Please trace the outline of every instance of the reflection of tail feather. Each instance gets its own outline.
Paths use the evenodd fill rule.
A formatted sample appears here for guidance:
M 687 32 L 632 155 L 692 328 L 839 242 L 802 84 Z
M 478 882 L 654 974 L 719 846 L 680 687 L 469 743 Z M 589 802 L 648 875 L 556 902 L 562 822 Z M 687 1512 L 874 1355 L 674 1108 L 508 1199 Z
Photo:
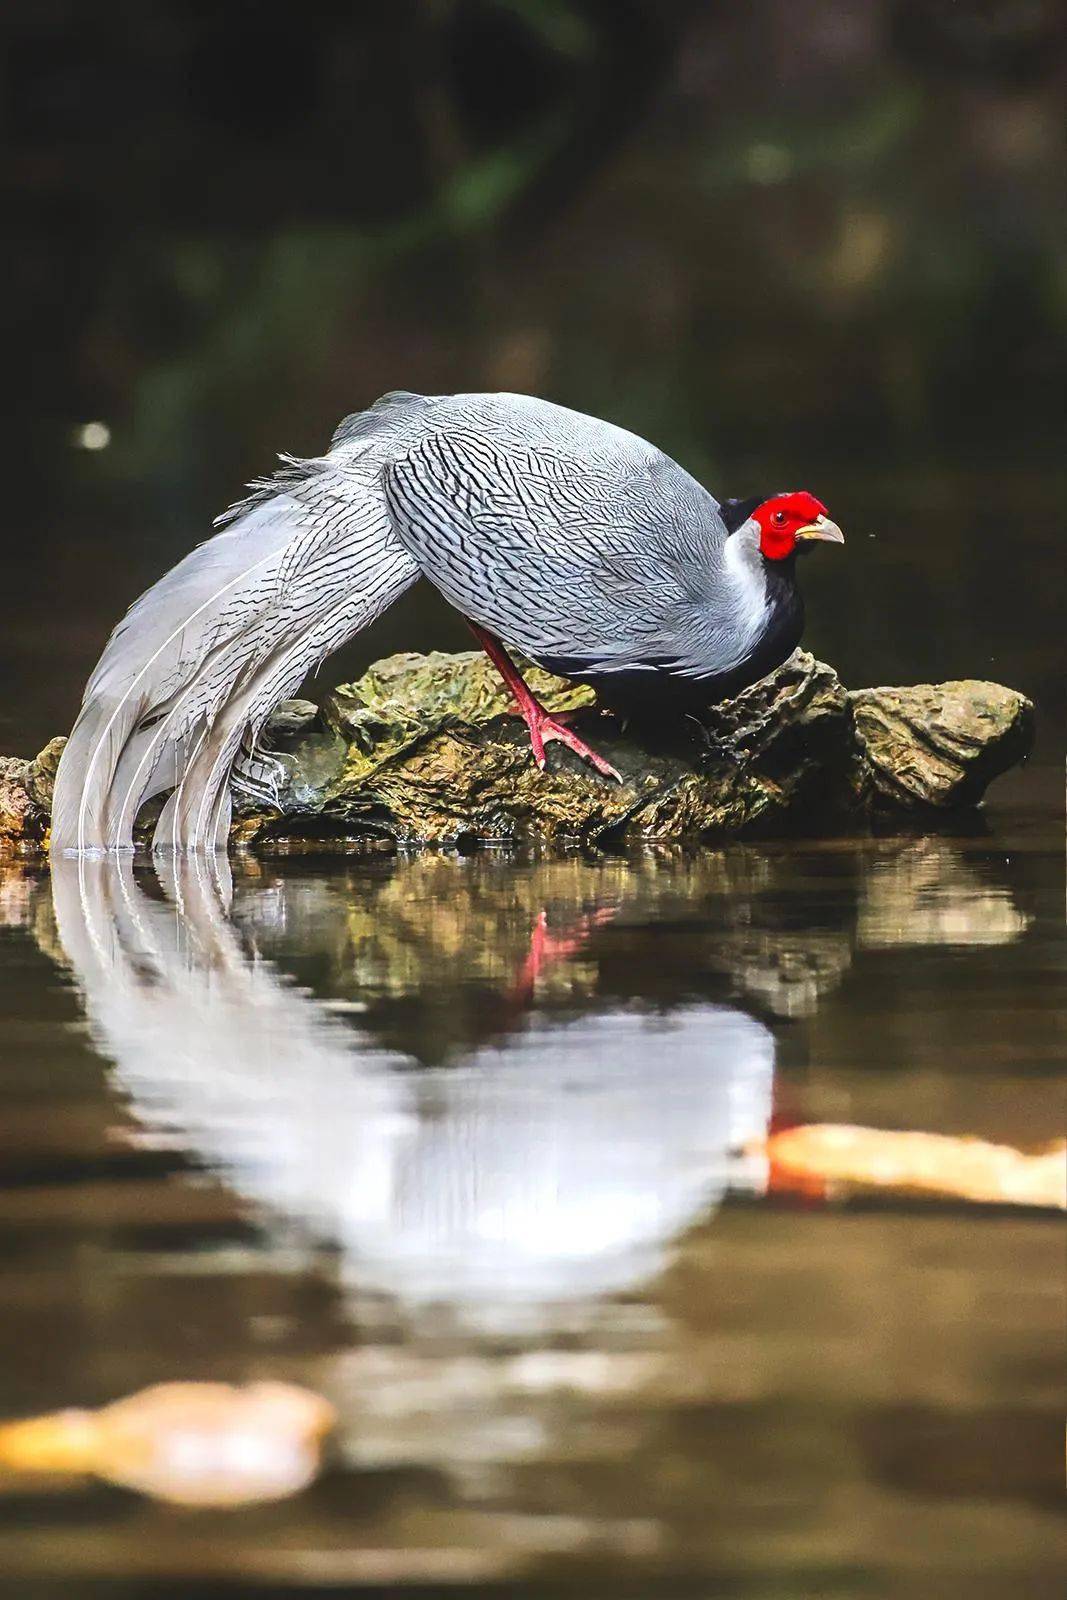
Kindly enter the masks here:
M 413 1302 L 440 1299 L 463 1305 L 585 1298 L 629 1285 L 655 1268 L 668 1241 L 721 1196 L 736 1171 L 734 1153 L 765 1136 L 775 1047 L 770 1032 L 744 1012 L 698 1004 L 661 1017 L 620 1010 L 515 1033 L 503 1046 L 478 1051 L 461 1066 L 419 1073 L 285 981 L 267 962 L 247 958 L 227 917 L 223 861 L 194 855 L 159 863 L 168 900 L 151 900 L 137 885 L 128 859 L 56 859 L 52 889 L 61 940 L 81 985 L 94 1039 L 112 1059 L 134 1116 L 211 1166 L 252 1202 L 307 1224 L 341 1246 L 355 1281 Z
M 169 897 L 163 903 L 148 898 L 137 886 L 127 860 L 80 858 L 58 860 L 53 867 L 54 900 L 61 941 L 82 986 L 93 1038 L 113 1060 L 136 1114 L 163 1127 L 245 1188 L 243 1173 L 286 1179 L 265 1201 L 292 1204 L 299 1212 L 314 1212 L 315 1194 L 299 1192 L 300 1163 L 274 1160 L 272 1144 L 299 1137 L 309 1183 L 333 1141 L 346 1170 L 355 1153 L 350 1142 L 364 1113 L 380 1128 L 383 1107 L 391 1112 L 402 1092 L 402 1078 L 384 1072 L 380 1056 L 359 1057 L 348 1030 L 264 963 L 247 959 L 225 914 L 228 871 L 224 860 L 193 856 L 162 861 L 159 872 Z M 332 1116 L 331 1089 L 340 1090 L 345 1115 L 339 1126 Z

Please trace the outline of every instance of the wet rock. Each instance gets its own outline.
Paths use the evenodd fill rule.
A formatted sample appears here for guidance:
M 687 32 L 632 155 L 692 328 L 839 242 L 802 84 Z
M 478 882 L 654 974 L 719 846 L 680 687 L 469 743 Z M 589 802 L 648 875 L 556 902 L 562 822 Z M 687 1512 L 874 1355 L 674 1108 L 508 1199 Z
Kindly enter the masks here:
M 7 855 L 35 851 L 40 845 L 47 827 L 47 814 L 31 796 L 28 786 L 32 765 L 28 760 L 12 757 L 0 757 L 0 852 Z
M 281 701 L 269 717 L 265 732 L 270 742 L 286 743 L 294 740 L 309 730 L 318 718 L 320 708 L 313 702 L 302 699 L 289 699 Z
M 400 653 L 375 663 L 356 683 L 339 687 L 327 697 L 322 708 L 323 722 L 342 736 L 350 747 L 345 779 L 349 784 L 425 735 L 449 728 L 484 726 L 509 712 L 511 697 L 488 658 L 480 651 L 454 653 Z M 593 707 L 595 696 L 589 687 L 557 678 L 517 654 L 515 658 L 535 694 L 555 713 Z
M 864 689 L 849 694 L 857 744 L 862 796 L 877 809 L 960 808 L 978 802 L 991 780 L 1026 757 L 1033 743 L 1033 705 L 1024 696 L 999 684 L 964 679 L 936 685 Z
M 242 757 L 234 771 L 233 789 L 237 814 L 245 821 L 268 813 L 283 816 L 313 815 L 321 812 L 324 802 L 345 767 L 346 745 L 337 734 L 312 727 L 284 746 L 281 740 L 249 759 Z
M 832 668 L 799 650 L 779 669 L 732 700 L 650 734 L 597 711 L 592 691 L 521 662 L 531 686 L 550 710 L 573 712 L 575 729 L 619 769 L 623 783 L 604 778 L 563 746 L 551 744 L 545 773 L 533 764 L 525 729 L 493 667 L 481 653 L 398 654 L 375 664 L 356 682 L 331 692 L 320 709 L 305 701 L 285 701 L 268 723 L 261 749 L 238 765 L 233 843 L 274 848 L 332 845 L 514 843 L 602 845 L 780 831 L 794 824 L 856 821 L 881 812 L 945 809 L 975 804 L 992 778 L 1026 756 L 1032 740 L 1033 707 L 1016 691 L 979 681 L 846 691 Z M 35 761 L 0 761 L 0 849 L 35 851 L 45 839 L 52 784 L 63 740 L 53 740 Z
M 522 663 L 532 687 L 551 711 L 577 711 L 574 727 L 620 769 L 622 784 L 602 777 L 569 751 L 553 744 L 545 773 L 533 764 L 524 723 L 509 713 L 509 698 L 487 658 L 475 652 L 454 656 L 404 654 L 379 663 L 355 684 L 334 692 L 323 708 L 324 721 L 349 742 L 343 769 L 323 796 L 319 819 L 344 832 L 411 843 L 515 842 L 529 840 L 594 845 L 633 839 L 665 839 L 738 832 L 814 804 L 834 774 L 839 786 L 852 749 L 847 696 L 834 671 L 801 651 L 770 677 L 709 715 L 705 729 L 687 722 L 668 732 L 653 748 L 627 735 L 619 721 L 596 712 L 591 691 Z M 287 833 L 289 819 L 243 819 L 244 838 Z
M 832 668 L 799 650 L 780 669 L 729 702 L 707 709 L 701 726 L 686 721 L 651 744 L 595 710 L 593 692 L 523 663 L 532 685 L 549 709 L 578 711 L 575 727 L 623 773 L 622 786 L 606 780 L 560 746 L 549 746 L 549 771 L 540 774 L 530 759 L 527 736 L 493 668 L 481 653 L 393 656 L 326 699 L 322 720 L 348 744 L 342 771 L 322 788 L 320 821 L 349 835 L 435 843 L 543 841 L 595 844 L 734 834 L 812 817 L 822 820 L 875 810 L 964 805 L 979 800 L 990 779 L 1027 754 L 1032 736 L 1032 706 L 1016 692 L 981 683 L 846 692 Z M 245 818 L 246 839 L 292 834 L 291 822 L 284 816 Z
M 268 810 L 285 816 L 319 811 L 328 789 L 343 768 L 347 744 L 336 732 L 323 728 L 319 707 L 310 701 L 295 699 L 282 701 L 268 719 L 255 753 L 240 752 L 233 770 L 232 789 L 237 811 L 246 815 Z
M 39 853 L 46 836 L 56 770 L 66 737 L 55 737 L 34 760 L 0 756 L 0 855 Z
M 50 813 L 56 773 L 61 755 L 67 741 L 65 735 L 53 738 L 31 762 L 26 782 L 27 791 L 34 804 L 46 812 Z

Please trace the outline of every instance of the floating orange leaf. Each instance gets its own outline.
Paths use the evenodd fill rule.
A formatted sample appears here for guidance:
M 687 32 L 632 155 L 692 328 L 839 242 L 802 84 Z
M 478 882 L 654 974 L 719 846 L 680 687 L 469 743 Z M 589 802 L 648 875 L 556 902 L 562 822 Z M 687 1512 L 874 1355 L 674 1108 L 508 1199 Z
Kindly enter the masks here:
M 296 1386 L 267 1382 L 238 1387 L 223 1384 L 174 1382 L 151 1387 L 96 1411 L 68 1410 L 0 1426 L 0 1470 L 17 1473 L 91 1474 L 179 1505 L 232 1506 L 282 1498 L 299 1491 L 313 1479 L 319 1467 L 322 1440 L 336 1421 L 334 1411 L 322 1397 Z
M 766 1146 L 774 1188 L 794 1188 L 810 1194 L 816 1186 L 824 1193 L 839 1187 L 902 1191 L 992 1203 L 1067 1208 L 1067 1142 L 1059 1141 L 1032 1155 L 1011 1147 L 979 1140 L 911 1131 L 884 1131 L 856 1126 L 823 1124 L 793 1127 L 770 1136 Z

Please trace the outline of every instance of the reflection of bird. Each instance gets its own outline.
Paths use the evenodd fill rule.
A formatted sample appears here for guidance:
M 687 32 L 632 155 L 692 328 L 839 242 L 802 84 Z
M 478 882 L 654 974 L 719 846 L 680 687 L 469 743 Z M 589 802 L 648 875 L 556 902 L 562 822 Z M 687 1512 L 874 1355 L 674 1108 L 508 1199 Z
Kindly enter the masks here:
M 57 776 L 51 837 L 57 850 L 129 845 L 137 811 L 145 798 L 173 790 L 155 830 L 160 846 L 207 847 L 226 840 L 230 770 L 243 742 L 250 750 L 270 711 L 323 657 L 372 621 L 422 573 L 465 615 L 514 693 L 541 765 L 547 740 L 560 740 L 608 774 L 614 770 L 536 701 L 503 649 L 502 639 L 553 670 L 594 684 L 607 704 L 702 704 L 754 682 L 787 657 L 804 625 L 793 558 L 808 540 L 842 541 L 821 503 L 802 492 L 720 504 L 670 458 L 627 431 L 542 401 L 515 395 L 437 397 L 393 393 L 341 424 L 325 457 L 290 463 L 233 512 L 224 531 L 192 553 L 141 598 L 115 632 L 93 674 Z
M 767 1029 L 740 1010 L 701 1003 L 655 1014 L 619 1006 L 558 1024 L 532 1018 L 497 1045 L 478 1047 L 446 1068 L 416 1070 L 409 1056 L 384 1049 L 360 1025 L 347 1026 L 262 961 L 245 957 L 203 860 L 178 861 L 169 875 L 170 904 L 142 893 L 126 861 L 81 859 L 54 863 L 53 895 L 60 938 L 81 987 L 94 1039 L 112 1059 L 133 1113 L 153 1134 L 197 1155 L 252 1201 L 337 1243 L 353 1283 L 416 1303 L 432 1299 L 471 1307 L 585 1299 L 637 1282 L 654 1270 L 670 1240 L 724 1194 L 728 1182 L 753 1179 L 741 1150 L 765 1136 L 770 1110 L 775 1042 Z

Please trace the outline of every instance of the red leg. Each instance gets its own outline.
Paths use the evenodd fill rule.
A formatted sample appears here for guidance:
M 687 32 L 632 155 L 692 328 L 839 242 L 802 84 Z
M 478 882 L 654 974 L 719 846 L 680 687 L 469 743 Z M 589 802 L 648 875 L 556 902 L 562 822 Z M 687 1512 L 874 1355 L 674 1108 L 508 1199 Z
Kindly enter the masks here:
M 563 744 L 588 761 L 601 773 L 622 782 L 621 776 L 615 768 L 592 749 L 566 726 L 563 715 L 555 718 L 547 712 L 534 695 L 496 637 L 478 624 L 468 622 L 471 629 L 514 696 L 518 710 L 528 726 L 533 754 L 538 767 L 543 770 L 546 764 L 545 745 L 554 740 Z

